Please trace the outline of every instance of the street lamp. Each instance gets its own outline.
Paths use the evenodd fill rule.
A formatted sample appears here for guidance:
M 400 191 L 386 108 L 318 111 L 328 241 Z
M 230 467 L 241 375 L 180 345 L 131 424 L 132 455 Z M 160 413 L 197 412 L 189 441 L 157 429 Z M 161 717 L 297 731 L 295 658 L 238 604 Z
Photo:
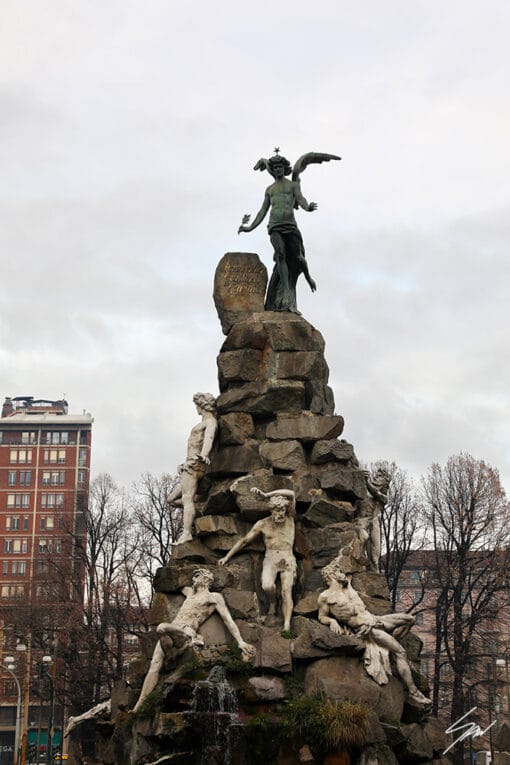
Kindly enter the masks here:
M 15 664 L 15 659 L 11 656 L 6 656 L 4 660 L 6 663 L 0 665 L 2 669 L 10 674 L 16 683 L 17 691 L 17 699 L 16 716 L 15 733 L 14 756 L 13 760 L 15 765 L 18 765 L 18 759 L 20 738 L 21 722 L 21 713 L 22 693 L 20 684 L 14 672 Z

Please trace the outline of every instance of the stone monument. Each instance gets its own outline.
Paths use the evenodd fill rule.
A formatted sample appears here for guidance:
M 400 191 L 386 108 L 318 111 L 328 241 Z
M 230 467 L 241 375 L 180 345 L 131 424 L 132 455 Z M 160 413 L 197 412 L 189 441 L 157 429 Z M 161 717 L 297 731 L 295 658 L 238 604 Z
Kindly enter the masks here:
M 291 212 L 295 203 L 312 208 L 301 195 L 298 178 L 286 182 L 287 165 L 278 154 L 267 163 L 276 178 L 251 228 L 258 224 L 271 207 L 270 232 L 275 251 L 275 271 L 266 297 L 267 272 L 256 254 L 226 253 L 216 271 L 213 294 L 225 338 L 217 359 L 219 392 L 214 408 L 215 429 L 206 455 L 202 438 L 189 448 L 187 462 L 202 454 L 201 470 L 193 472 L 193 515 L 167 566 L 158 571 L 154 583 L 154 634 L 148 638 L 144 661 L 134 691 L 125 693 L 122 705 L 112 700 L 112 721 L 102 731 L 98 755 L 105 765 L 125 765 L 229 762 L 233 765 L 320 763 L 351 763 L 355 765 L 394 765 L 399 762 L 439 762 L 445 737 L 429 735 L 427 685 L 417 670 L 421 642 L 408 634 L 415 620 L 409 615 L 393 614 L 385 579 L 378 571 L 377 523 L 380 504 L 385 501 L 384 485 L 371 486 L 349 442 L 343 439 L 344 417 L 336 413 L 321 333 L 296 312 L 295 285 L 300 272 L 309 280 L 301 239 Z M 353 703 L 370 724 L 355 731 L 354 743 L 338 739 L 333 747 L 324 730 L 325 750 L 291 726 L 288 706 L 304 699 L 308 704 L 327 702 L 339 717 Z M 239 711 L 195 711 L 192 701 L 194 685 L 225 674 L 237 693 Z M 185 590 L 199 567 L 206 600 L 190 618 L 183 618 L 193 594 Z M 216 730 L 217 715 L 229 715 L 222 719 L 222 744 L 210 744 L 205 732 Z M 311 161 L 337 158 L 332 155 L 304 155 L 300 169 Z M 210 673 L 217 664 L 225 671 Z

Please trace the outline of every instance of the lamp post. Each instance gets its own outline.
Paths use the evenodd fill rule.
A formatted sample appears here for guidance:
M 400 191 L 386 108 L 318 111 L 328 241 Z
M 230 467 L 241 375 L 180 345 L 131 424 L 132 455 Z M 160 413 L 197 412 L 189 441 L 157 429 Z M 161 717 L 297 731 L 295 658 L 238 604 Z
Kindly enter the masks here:
M 6 656 L 5 659 L 6 664 L 0 665 L 2 669 L 10 674 L 16 683 L 17 691 L 17 698 L 16 717 L 15 732 L 14 755 L 13 759 L 14 765 L 18 765 L 18 760 L 20 739 L 21 719 L 21 708 L 22 696 L 21 687 L 17 677 L 14 673 L 15 662 L 14 657 Z

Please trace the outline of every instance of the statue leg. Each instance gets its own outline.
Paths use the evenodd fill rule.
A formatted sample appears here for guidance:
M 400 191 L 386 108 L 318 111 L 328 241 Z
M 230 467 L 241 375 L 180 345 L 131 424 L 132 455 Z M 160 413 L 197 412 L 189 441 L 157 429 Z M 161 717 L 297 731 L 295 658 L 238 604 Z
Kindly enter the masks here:
M 283 628 L 286 632 L 290 630 L 291 619 L 293 610 L 293 604 L 292 591 L 295 578 L 294 572 L 289 571 L 285 571 L 280 574 L 282 597 L 282 609 L 284 620 L 284 624 Z
M 197 476 L 195 472 L 191 472 L 183 471 L 181 478 L 183 511 L 183 529 L 178 541 L 178 544 L 192 540 L 192 527 L 195 516 L 195 507 L 194 500 L 197 484 Z
M 380 645 L 386 648 L 394 654 L 396 666 L 400 676 L 409 693 L 410 698 L 421 705 L 426 706 L 430 705 L 430 700 L 421 693 L 413 681 L 411 669 L 408 661 L 406 651 L 395 638 L 382 630 L 377 628 L 370 631 L 370 636 Z
M 379 564 L 381 548 L 381 535 L 379 517 L 376 515 L 371 519 L 369 549 L 369 557 L 371 570 L 375 572 L 379 573 Z
M 158 682 L 160 674 L 164 661 L 164 653 L 159 640 L 154 651 L 149 670 L 145 678 L 139 698 L 132 712 L 137 712 L 143 702 L 147 697 L 155 688 Z
M 277 302 L 276 308 L 280 310 L 287 310 L 290 297 L 289 274 L 286 256 L 286 252 L 285 241 L 281 234 L 277 232 L 273 232 L 270 236 L 274 249 L 274 254 L 275 266 L 278 273 L 279 279 Z
M 383 624 L 385 628 L 398 638 L 405 637 L 415 623 L 415 618 L 410 614 L 397 613 L 393 614 L 388 614 L 377 618 Z
M 178 481 L 171 492 L 167 498 L 167 503 L 172 504 L 177 500 L 181 498 L 182 494 L 182 490 L 181 481 Z
M 268 599 L 269 603 L 268 615 L 274 615 L 276 608 L 276 580 L 277 572 L 273 564 L 266 557 L 264 560 L 262 574 L 262 581 L 261 579 L 262 588 Z

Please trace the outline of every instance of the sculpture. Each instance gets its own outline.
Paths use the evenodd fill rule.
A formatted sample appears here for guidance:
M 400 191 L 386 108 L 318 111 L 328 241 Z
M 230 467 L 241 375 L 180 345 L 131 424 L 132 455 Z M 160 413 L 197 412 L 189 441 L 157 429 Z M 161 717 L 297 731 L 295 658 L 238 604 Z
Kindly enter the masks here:
M 255 170 L 267 170 L 276 181 L 266 189 L 262 207 L 251 224 L 246 226 L 251 216 L 245 215 L 237 233 L 250 232 L 261 223 L 270 209 L 268 231 L 274 250 L 275 265 L 268 287 L 265 305 L 265 310 L 299 313 L 296 302 L 296 285 L 299 274 L 303 273 L 312 291 L 316 291 L 316 285 L 309 272 L 302 237 L 296 223 L 293 210 L 299 207 L 309 212 L 317 210 L 317 204 L 306 200 L 301 192 L 300 175 L 309 164 L 341 159 L 337 155 L 312 152 L 302 155 L 292 168 L 288 160 L 280 155 L 277 147 L 274 156 L 269 159 L 260 159 L 255 166 Z M 284 178 L 292 172 L 292 181 Z
M 243 659 L 247 661 L 255 655 L 255 647 L 244 641 L 221 594 L 208 591 L 215 577 L 206 569 L 199 568 L 194 571 L 192 579 L 192 587 L 185 587 L 182 591 L 186 598 L 173 621 L 160 623 L 157 628 L 159 640 L 154 650 L 150 666 L 144 681 L 140 695 L 133 712 L 137 711 L 143 702 L 156 686 L 166 658 L 170 660 L 178 657 L 191 646 L 203 647 L 204 640 L 197 630 L 213 612 L 217 612 L 237 643 L 243 655 Z M 175 682 L 182 672 L 182 668 L 173 673 L 171 680 Z
M 198 482 L 204 475 L 210 462 L 209 456 L 211 451 L 218 426 L 216 414 L 216 399 L 211 393 L 196 393 L 192 399 L 202 420 L 192 428 L 188 441 L 186 461 L 179 467 L 180 479 L 166 500 L 170 505 L 175 504 L 177 500 L 182 499 L 183 513 L 183 530 L 176 544 L 180 544 L 192 539 L 192 527 L 196 512 L 194 501 Z
M 224 566 L 235 555 L 261 533 L 265 544 L 265 555 L 263 564 L 261 585 L 269 601 L 268 615 L 274 616 L 276 608 L 276 579 L 280 575 L 282 599 L 282 609 L 284 620 L 283 630 L 289 631 L 293 607 L 292 590 L 296 575 L 296 560 L 293 553 L 293 549 L 295 534 L 295 491 L 287 489 L 282 489 L 269 492 L 264 492 L 254 486 L 251 491 L 269 500 L 272 515 L 256 522 L 252 528 L 246 535 L 236 542 L 232 548 L 217 564 Z
M 381 513 L 388 500 L 388 492 L 391 481 L 391 477 L 387 470 L 379 467 L 372 479 L 369 471 L 365 471 L 368 492 L 370 496 L 358 502 L 358 515 L 357 524 L 359 535 L 367 556 L 370 570 L 379 573 L 379 562 L 381 551 L 381 541 L 380 518 Z
M 408 691 L 409 701 L 424 709 L 430 707 L 431 701 L 421 693 L 414 683 L 406 652 L 396 638 L 405 636 L 416 622 L 412 615 L 403 613 L 395 613 L 377 616 L 369 612 L 356 590 L 352 587 L 350 578 L 342 571 L 338 559 L 334 560 L 322 569 L 322 576 L 329 587 L 319 595 L 319 621 L 330 628 L 335 634 L 353 634 L 364 639 L 366 643 L 364 662 L 367 673 L 380 685 L 385 684 L 392 672 L 389 660 L 389 652 L 394 654 L 397 668 L 401 678 Z

